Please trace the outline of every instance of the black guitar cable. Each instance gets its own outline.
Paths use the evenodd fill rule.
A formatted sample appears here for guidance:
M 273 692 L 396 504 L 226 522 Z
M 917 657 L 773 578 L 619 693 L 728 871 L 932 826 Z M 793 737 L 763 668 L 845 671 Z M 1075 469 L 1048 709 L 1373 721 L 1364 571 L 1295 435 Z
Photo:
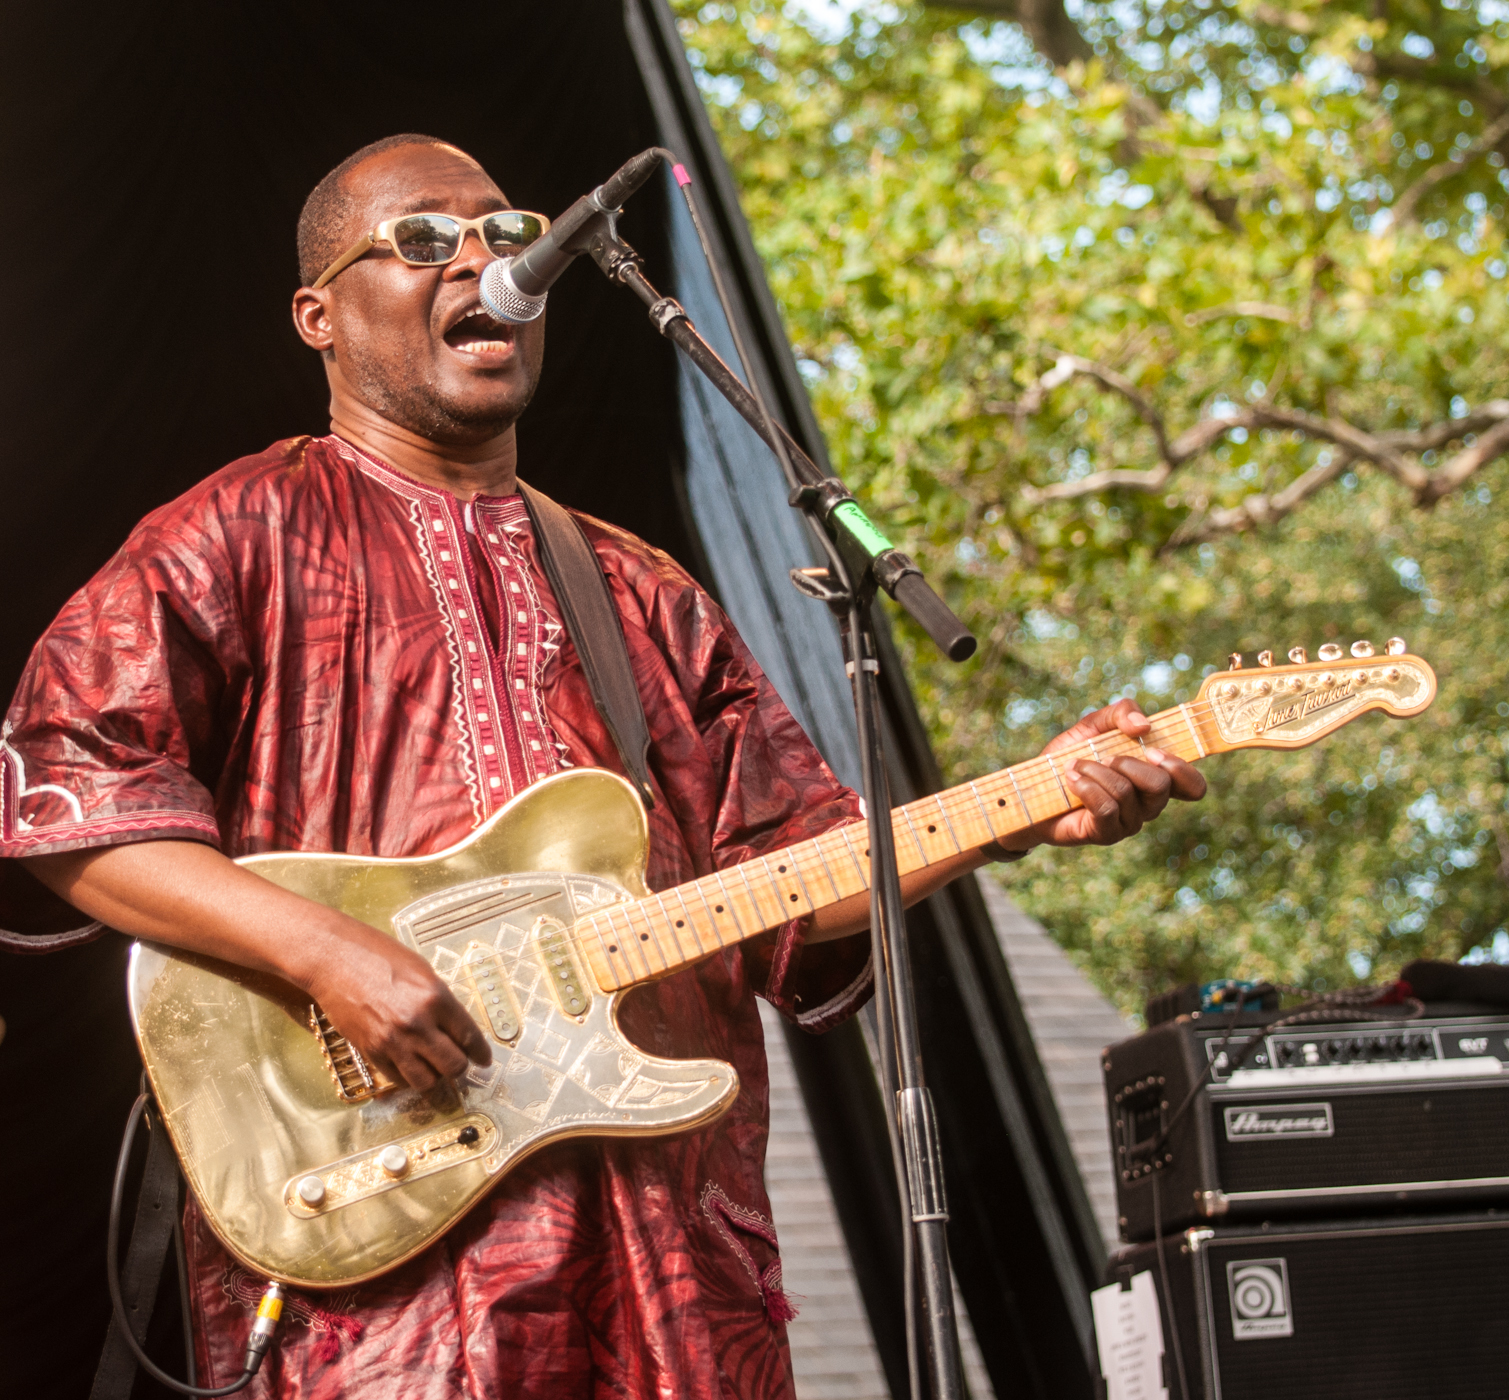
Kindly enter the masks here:
M 149 1358 L 133 1332 L 122 1295 L 119 1270 L 119 1228 L 121 1211 L 131 1152 L 139 1124 L 151 1105 L 150 1094 L 143 1088 L 129 1115 L 112 1189 L 107 1240 L 107 1281 L 115 1319 L 140 1367 L 159 1383 L 183 1395 L 197 1397 L 219 1397 L 231 1395 L 244 1389 L 257 1373 L 270 1346 L 282 1311 L 284 1292 L 282 1284 L 270 1282 L 265 1290 L 249 1337 L 241 1375 L 228 1385 L 216 1388 L 203 1388 L 182 1382 L 166 1374 Z M 156 1130 L 165 1131 L 159 1118 Z

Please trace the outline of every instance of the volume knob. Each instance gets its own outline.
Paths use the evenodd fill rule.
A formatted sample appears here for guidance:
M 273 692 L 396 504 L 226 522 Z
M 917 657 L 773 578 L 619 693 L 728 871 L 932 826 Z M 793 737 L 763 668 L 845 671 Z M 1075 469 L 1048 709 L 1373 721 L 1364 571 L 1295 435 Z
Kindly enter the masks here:
M 402 1147 L 396 1144 L 390 1144 L 381 1151 L 378 1158 L 379 1165 L 385 1174 L 391 1178 L 400 1178 L 408 1172 L 410 1164 L 408 1156 Z

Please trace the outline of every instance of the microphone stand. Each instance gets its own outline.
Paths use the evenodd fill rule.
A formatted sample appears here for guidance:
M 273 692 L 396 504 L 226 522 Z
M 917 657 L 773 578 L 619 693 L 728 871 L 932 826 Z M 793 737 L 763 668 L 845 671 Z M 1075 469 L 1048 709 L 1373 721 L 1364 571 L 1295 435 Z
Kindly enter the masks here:
M 940 1145 L 931 1096 L 925 1085 L 885 762 L 873 609 L 878 587 L 907 609 L 946 655 L 959 662 L 975 651 L 975 639 L 926 582 L 912 560 L 895 549 L 867 517 L 839 478 L 823 473 L 770 415 L 756 388 L 746 387 L 696 330 L 678 302 L 659 293 L 644 276 L 638 254 L 617 235 L 615 216 L 607 213 L 588 237 L 586 250 L 609 279 L 629 288 L 645 303 L 655 328 L 677 345 L 775 453 L 788 480 L 790 504 L 811 521 L 829 559 L 828 568 L 791 570 L 793 582 L 803 594 L 828 604 L 840 623 L 846 667 L 853 688 L 869 837 L 871 927 L 875 935 L 876 1008 L 881 1071 L 894 1164 L 903 1199 L 909 1358 L 913 1400 L 922 1400 L 915 1307 L 919 1294 L 926 1336 L 926 1359 L 932 1400 L 964 1400 L 946 1232 L 948 1218 Z M 729 324 L 753 386 L 755 381 L 731 314 Z M 708 258 L 726 312 L 729 307 L 715 259 Z M 687 189 L 688 206 L 702 236 L 696 208 Z

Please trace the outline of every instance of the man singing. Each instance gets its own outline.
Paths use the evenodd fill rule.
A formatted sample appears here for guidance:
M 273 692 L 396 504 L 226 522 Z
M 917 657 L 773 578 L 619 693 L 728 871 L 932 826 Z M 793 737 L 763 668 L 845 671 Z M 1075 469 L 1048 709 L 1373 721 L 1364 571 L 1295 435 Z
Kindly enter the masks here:
M 431 137 L 401 135 L 362 149 L 315 187 L 300 218 L 294 324 L 325 364 L 331 390 L 331 435 L 290 439 L 232 464 L 147 518 L 38 643 L 0 735 L 0 847 L 85 914 L 111 928 L 270 973 L 301 989 L 372 1062 L 421 1091 L 491 1058 L 484 1034 L 423 958 L 360 922 L 277 888 L 231 858 L 269 849 L 416 856 L 448 847 L 531 783 L 570 765 L 623 770 L 548 586 L 516 481 L 515 425 L 540 376 L 545 322 L 502 327 L 479 308 L 478 275 L 540 232 L 468 155 Z M 762 1182 L 768 1091 L 756 994 L 814 1032 L 850 1015 L 870 990 L 867 908 L 860 897 L 752 940 L 638 991 L 624 1003 L 623 1029 L 653 1054 L 731 1060 L 743 1087 L 731 1110 L 709 1128 L 666 1139 L 575 1138 L 529 1157 L 440 1241 L 400 1268 L 342 1295 L 298 1297 L 252 1393 L 305 1400 L 358 1396 L 450 1397 L 791 1397 L 777 1254 Z M 662 889 L 809 837 L 858 815 L 858 800 L 830 774 L 717 607 L 670 558 L 613 526 L 578 517 L 609 581 L 651 732 L 650 887 Z M 1189 765 L 1149 749 L 1146 759 L 1067 765 L 1064 778 L 1084 808 L 1020 834 L 1011 847 L 1117 841 L 1205 783 Z M 201 1386 L 237 1376 L 259 1281 L 230 1257 L 190 1201 L 185 1221 Z M 1140 737 L 1149 724 L 1125 701 L 1083 721 L 1055 744 L 1115 728 Z M 903 891 L 913 902 L 988 858 L 974 851 L 909 877 Z M 524 463 L 530 481 L 549 489 L 551 465 Z

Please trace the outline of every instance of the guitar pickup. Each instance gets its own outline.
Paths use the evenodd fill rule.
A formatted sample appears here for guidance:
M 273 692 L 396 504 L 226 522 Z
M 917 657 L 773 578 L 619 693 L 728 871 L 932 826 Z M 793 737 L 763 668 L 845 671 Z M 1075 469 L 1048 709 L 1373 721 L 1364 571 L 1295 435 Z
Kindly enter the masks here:
M 590 996 L 575 957 L 571 932 L 560 920 L 547 916 L 537 919 L 533 932 L 536 953 L 553 997 L 561 1011 L 571 1017 L 580 1017 L 586 1013 L 590 1002 Z
M 311 1004 L 309 1010 L 309 1024 L 320 1046 L 323 1060 L 335 1083 L 340 1097 L 347 1102 L 361 1102 L 398 1086 L 380 1070 L 369 1066 L 357 1048 L 346 1040 L 333 1026 L 326 1015 L 317 1005 Z
M 522 1019 L 507 975 L 498 953 L 475 939 L 469 946 L 463 958 L 462 969 L 472 992 L 481 1008 L 486 1024 L 494 1037 L 501 1043 L 510 1044 L 518 1038 L 522 1029 Z

